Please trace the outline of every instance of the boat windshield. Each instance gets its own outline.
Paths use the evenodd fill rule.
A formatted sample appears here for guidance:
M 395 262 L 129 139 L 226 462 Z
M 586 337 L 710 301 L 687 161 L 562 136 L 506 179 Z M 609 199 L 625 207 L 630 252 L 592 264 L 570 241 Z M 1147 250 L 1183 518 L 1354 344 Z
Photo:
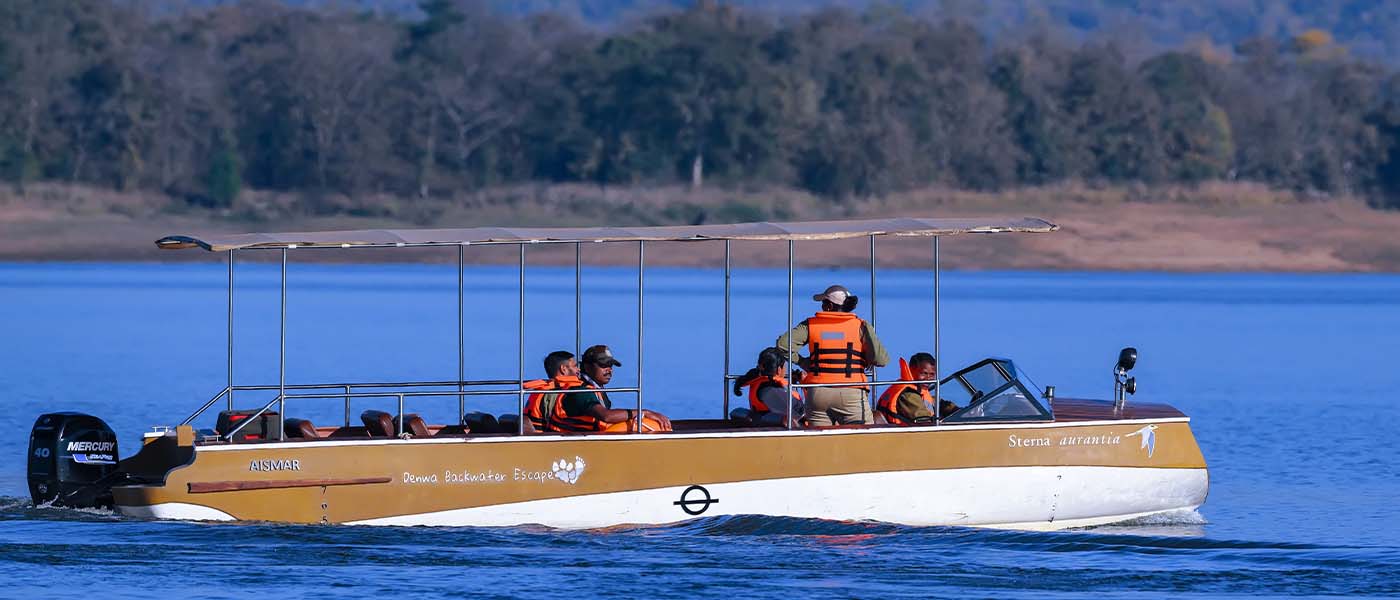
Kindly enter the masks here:
M 945 418 L 943 422 L 1031 421 L 1053 419 L 1051 412 L 1041 404 L 1019 379 L 1015 366 L 1010 360 L 989 358 L 978 362 L 950 376 L 941 382 L 941 397 L 964 407 Z

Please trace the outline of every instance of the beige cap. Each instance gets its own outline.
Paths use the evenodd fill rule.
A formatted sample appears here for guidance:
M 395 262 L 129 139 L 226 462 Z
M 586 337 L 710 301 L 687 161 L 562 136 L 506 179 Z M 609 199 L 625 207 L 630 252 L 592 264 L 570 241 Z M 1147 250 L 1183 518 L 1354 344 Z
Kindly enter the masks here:
M 856 297 L 846 287 L 839 285 L 832 285 L 823 292 L 815 295 L 812 297 L 814 301 L 829 301 L 838 306 L 843 305 L 849 298 Z

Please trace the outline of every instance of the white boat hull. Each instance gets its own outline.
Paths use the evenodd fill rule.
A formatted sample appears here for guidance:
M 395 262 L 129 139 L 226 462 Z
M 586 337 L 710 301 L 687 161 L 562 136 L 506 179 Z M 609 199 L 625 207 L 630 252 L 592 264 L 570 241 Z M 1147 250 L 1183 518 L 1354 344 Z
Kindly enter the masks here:
M 575 496 L 354 521 L 349 524 L 405 526 L 507 526 L 533 524 L 569 529 L 597 528 L 622 524 L 660 524 L 677 522 L 677 504 L 684 496 L 696 517 L 750 514 L 815 519 L 876 521 L 917 526 L 969 526 L 1047 530 L 1101 525 L 1172 511 L 1193 509 L 1204 502 L 1209 486 L 1206 469 L 1115 467 L 997 467 L 852 474 L 712 484 L 687 493 L 685 487 L 667 488 Z M 121 509 L 126 515 L 167 519 L 234 520 L 232 516 L 215 509 L 186 503 L 169 503 Z

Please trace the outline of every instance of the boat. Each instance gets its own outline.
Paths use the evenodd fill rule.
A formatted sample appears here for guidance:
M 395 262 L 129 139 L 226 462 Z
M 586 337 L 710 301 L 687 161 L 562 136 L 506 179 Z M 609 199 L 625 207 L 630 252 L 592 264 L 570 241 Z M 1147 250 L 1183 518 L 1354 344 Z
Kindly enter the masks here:
M 876 423 L 809 428 L 793 422 L 755 420 L 724 400 L 720 419 L 673 419 L 671 432 L 647 432 L 641 417 L 649 392 L 639 374 L 636 386 L 607 391 L 635 398 L 636 424 L 621 433 L 528 433 L 519 416 L 529 390 L 523 350 L 515 377 L 472 380 L 465 365 L 462 290 L 470 275 L 462 257 L 475 246 L 518 247 L 521 348 L 525 347 L 525 256 L 529 247 L 547 244 L 573 245 L 577 280 L 579 246 L 588 243 L 636 244 L 639 314 L 644 301 L 645 252 L 649 241 L 724 245 L 725 369 L 716 386 L 727 390 L 732 380 L 729 324 L 732 241 L 759 241 L 788 246 L 788 324 L 793 323 L 793 242 L 869 238 L 873 311 L 876 238 L 925 238 L 931 242 L 934 355 L 939 353 L 940 240 L 944 237 L 1050 233 L 1059 227 L 1037 218 L 892 218 L 860 220 L 653 227 L 420 229 L 168 236 L 155 242 L 163 250 L 200 249 L 227 255 L 229 284 L 229 375 L 225 386 L 174 427 L 154 427 L 135 454 L 118 460 L 117 437 L 99 417 L 65 411 L 41 415 L 31 433 L 28 459 L 30 492 L 35 505 L 112 506 L 124 516 L 160 519 L 376 525 L 605 527 L 628 524 L 663 524 L 704 517 L 747 515 L 884 522 L 917 526 L 965 526 L 1046 530 L 1101 525 L 1200 507 L 1208 495 L 1209 473 L 1186 414 L 1168 405 L 1127 400 L 1135 391 L 1136 349 L 1124 348 L 1113 366 L 1114 399 L 1098 400 L 1056 397 L 1053 387 L 1037 388 L 1010 358 L 988 357 L 927 383 L 938 400 L 953 399 L 959 410 L 910 427 Z M 290 255 L 305 252 L 408 247 L 457 249 L 459 376 L 452 381 L 286 382 L 286 267 Z M 233 280 L 236 255 L 253 252 L 281 253 L 279 382 L 248 385 L 233 381 Z M 345 403 L 344 423 L 320 427 L 287 414 L 305 403 Z M 432 424 L 405 410 L 405 403 L 457 401 L 460 422 Z M 491 396 L 515 396 L 518 412 L 497 417 L 469 409 L 474 399 Z M 352 422 L 351 403 L 381 403 Z M 638 314 L 637 373 L 642 373 L 641 318 Z M 913 380 L 874 381 L 863 384 L 877 389 Z M 253 391 L 276 396 L 248 404 Z M 787 383 L 799 391 L 820 385 Z

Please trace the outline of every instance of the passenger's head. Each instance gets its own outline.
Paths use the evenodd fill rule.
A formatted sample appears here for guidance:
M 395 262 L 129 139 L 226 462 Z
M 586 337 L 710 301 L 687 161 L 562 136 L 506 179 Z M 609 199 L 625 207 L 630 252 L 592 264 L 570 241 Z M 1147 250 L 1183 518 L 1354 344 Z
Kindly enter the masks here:
M 560 376 L 577 376 L 579 373 L 578 365 L 573 354 L 566 351 L 561 350 L 552 352 L 544 358 L 544 364 L 545 371 L 548 377 L 553 378 Z
M 596 345 L 589 348 L 584 352 L 581 366 L 583 373 L 600 385 L 605 385 L 609 383 L 613 374 L 613 367 L 622 365 L 613 355 L 607 345 Z
M 910 367 L 915 380 L 932 380 L 937 378 L 937 361 L 933 356 L 925 352 L 920 352 L 911 356 L 909 360 Z
M 787 354 L 784 349 L 776 347 L 769 347 L 760 352 L 757 363 L 757 369 L 760 375 L 771 377 L 778 375 L 787 361 Z
M 858 298 L 845 287 L 840 285 L 832 285 L 823 292 L 813 296 L 813 300 L 822 302 L 822 311 L 833 312 L 852 312 L 858 304 Z

